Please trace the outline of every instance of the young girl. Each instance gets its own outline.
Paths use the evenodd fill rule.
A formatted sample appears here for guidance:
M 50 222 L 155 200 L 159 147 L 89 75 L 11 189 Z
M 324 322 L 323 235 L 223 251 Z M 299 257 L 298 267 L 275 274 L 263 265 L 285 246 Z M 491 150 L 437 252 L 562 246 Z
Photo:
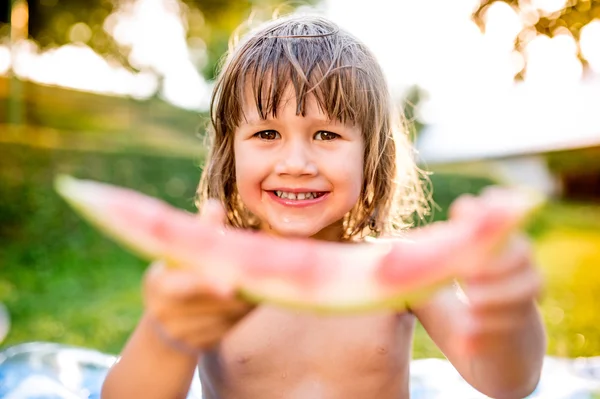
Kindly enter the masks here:
M 144 286 L 145 313 L 117 364 L 111 369 L 103 388 L 103 398 L 186 398 L 196 366 L 202 381 L 204 398 L 407 398 L 413 327 L 417 318 L 450 361 L 471 386 L 494 398 L 523 398 L 531 392 L 538 382 L 545 348 L 545 336 L 535 303 L 540 281 L 529 261 L 529 249 L 522 239 L 513 239 L 499 255 L 463 278 L 462 290 L 447 289 L 411 311 L 396 313 L 392 311 L 341 317 L 321 317 L 305 312 L 295 312 L 265 305 L 253 308 L 210 285 L 191 272 L 164 268 L 160 263 L 154 264 L 146 276 Z M 256 229 L 274 235 L 336 241 L 360 241 L 367 235 L 392 235 L 403 230 L 409 217 L 426 203 L 407 137 L 399 132 L 390 96 L 379 65 L 362 43 L 321 17 L 294 16 L 270 22 L 252 33 L 231 52 L 220 73 L 212 103 L 213 143 L 199 190 L 204 221 L 217 227 Z M 478 198 L 464 197 L 453 206 L 451 218 L 464 220 L 481 216 L 490 202 L 497 201 L 502 193 L 491 191 Z

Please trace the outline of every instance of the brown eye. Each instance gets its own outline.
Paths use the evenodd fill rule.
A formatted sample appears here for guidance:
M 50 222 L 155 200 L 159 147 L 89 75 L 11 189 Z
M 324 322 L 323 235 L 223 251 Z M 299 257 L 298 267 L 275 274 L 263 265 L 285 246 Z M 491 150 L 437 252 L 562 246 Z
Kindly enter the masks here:
M 273 130 L 266 130 L 257 133 L 253 136 L 260 138 L 262 140 L 274 140 L 280 138 L 280 134 L 277 131 Z
M 315 140 L 326 141 L 330 141 L 340 137 L 338 134 L 330 132 L 324 131 L 320 131 L 315 134 L 314 138 Z

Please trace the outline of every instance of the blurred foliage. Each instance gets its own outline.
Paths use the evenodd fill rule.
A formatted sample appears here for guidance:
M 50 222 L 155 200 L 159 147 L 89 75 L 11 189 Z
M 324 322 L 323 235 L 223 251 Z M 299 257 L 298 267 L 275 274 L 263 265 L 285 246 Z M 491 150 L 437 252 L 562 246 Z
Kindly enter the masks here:
M 430 221 L 435 221 L 446 220 L 448 217 L 448 211 L 451 204 L 458 196 L 465 194 L 470 194 L 475 195 L 480 194 L 482 190 L 491 185 L 498 183 L 490 177 L 474 175 L 470 176 L 456 173 L 446 173 L 441 172 L 434 173 L 429 177 L 431 184 L 433 196 L 433 202 L 431 211 L 431 217 Z
M 63 147 L 121 151 L 125 149 L 160 152 L 162 154 L 194 155 L 203 151 L 202 135 L 204 131 L 205 115 L 177 108 L 158 98 L 142 101 L 129 98 L 102 96 L 79 91 L 41 85 L 31 82 L 20 82 L 22 92 L 21 109 L 22 107 L 21 126 L 12 128 L 0 125 L 3 133 L 0 137 L 0 142 L 21 142 L 42 147 L 59 148 Z M 6 78 L 0 77 L 0 121 L 9 120 L 8 116 L 9 86 L 11 82 Z
M 88 0 L 84 2 L 77 0 L 28 0 L 29 14 L 29 36 L 37 42 L 42 49 L 63 45 L 78 39 L 82 40 L 99 53 L 117 57 L 124 65 L 128 65 L 125 58 L 123 58 L 117 44 L 113 39 L 103 28 L 104 21 L 113 10 L 113 0 Z M 89 29 L 89 35 L 78 35 L 73 29 L 77 23 L 83 23 L 84 28 Z
M 0 300 L 6 304 L 12 316 L 13 327 L 4 345 L 37 340 L 52 341 L 90 347 L 117 354 L 135 325 L 141 312 L 140 283 L 146 264 L 103 236 L 78 217 L 52 190 L 52 180 L 56 173 L 67 173 L 83 178 L 90 178 L 130 187 L 190 211 L 194 211 L 193 196 L 201 172 L 199 160 L 128 152 L 108 153 L 46 149 L 20 145 L 0 143 L 0 239 Z M 597 311 L 600 291 L 600 204 L 551 202 L 531 221 L 537 259 L 547 284 L 542 307 L 550 338 L 550 354 L 573 357 L 600 355 L 600 332 L 596 329 L 600 318 Z M 431 177 L 434 188 L 433 197 L 439 209 L 432 215 L 436 221 L 445 219 L 448 206 L 461 193 L 477 193 L 495 181 L 487 178 L 449 173 L 436 173 Z M 417 358 L 441 355 L 419 325 L 417 329 L 414 353 Z
M 120 46 L 104 28 L 105 19 L 120 6 L 132 3 L 132 0 L 28 0 L 29 12 L 29 36 L 44 49 L 55 47 L 76 41 L 83 41 L 93 49 L 107 58 L 117 60 L 120 64 L 135 70 L 128 60 L 129 49 Z M 202 43 L 206 50 L 206 61 L 201 65 L 197 65 L 207 79 L 212 79 L 219 59 L 227 49 L 231 33 L 253 15 L 257 18 L 266 18 L 271 12 L 287 13 L 299 6 L 315 4 L 318 0 L 289 1 L 273 0 L 184 0 L 180 2 L 182 18 L 187 24 L 188 32 L 188 42 L 193 47 L 198 43 Z M 0 17 L 0 37 L 8 34 L 7 24 L 9 19 L 8 7 L 3 7 Z
M 266 20 L 277 14 L 284 14 L 294 11 L 297 7 L 316 5 L 320 0 L 285 1 L 281 0 L 231 0 L 227 1 L 215 0 L 182 0 L 188 8 L 186 14 L 186 18 L 188 25 L 188 37 L 190 42 L 197 38 L 202 40 L 206 43 L 207 61 L 202 67 L 203 76 L 211 81 L 214 77 L 217 64 L 228 48 L 228 44 L 233 34 L 243 34 L 248 27 L 258 22 Z
M 525 20 L 533 19 L 532 29 L 536 32 L 551 37 L 562 28 L 568 29 L 576 40 L 578 40 L 581 28 L 594 19 L 600 19 L 600 0 L 565 0 L 565 6 L 560 10 L 552 13 L 532 14 L 530 12 Z M 485 13 L 486 8 L 492 3 L 498 0 L 482 0 L 479 8 L 474 14 L 474 20 L 481 26 L 483 26 L 482 17 Z M 531 1 L 525 0 L 503 0 L 523 15 L 523 9 L 527 9 Z M 531 36 L 523 33 L 529 28 L 525 28 L 515 42 L 515 49 L 522 53 Z M 585 67 L 586 64 L 585 59 L 580 55 L 580 59 Z

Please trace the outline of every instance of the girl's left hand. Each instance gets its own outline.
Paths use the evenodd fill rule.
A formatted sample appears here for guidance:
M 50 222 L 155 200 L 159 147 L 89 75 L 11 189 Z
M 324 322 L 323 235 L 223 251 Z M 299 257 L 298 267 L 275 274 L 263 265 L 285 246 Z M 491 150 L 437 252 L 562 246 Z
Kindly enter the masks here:
M 535 302 L 540 294 L 542 285 L 540 276 L 532 265 L 529 242 L 523 237 L 519 236 L 511 239 L 504 251 L 497 257 L 471 275 L 465 276 L 463 280 L 463 291 L 468 305 L 465 323 L 465 330 L 468 346 L 476 345 L 481 341 L 517 330 L 530 321 L 535 312 Z
M 464 318 L 461 323 L 466 350 L 474 349 L 495 339 L 520 330 L 531 321 L 533 317 L 537 317 L 536 300 L 540 294 L 542 286 L 542 279 L 533 264 L 532 250 L 529 240 L 523 235 L 514 235 L 508 239 L 506 245 L 489 258 L 479 260 L 482 264 L 471 265 L 466 269 L 461 277 L 462 298 L 466 303 Z M 481 198 L 468 197 L 458 200 L 453 207 L 451 217 L 466 217 L 485 210 L 486 203 L 484 199 L 501 193 L 493 191 L 486 192 Z

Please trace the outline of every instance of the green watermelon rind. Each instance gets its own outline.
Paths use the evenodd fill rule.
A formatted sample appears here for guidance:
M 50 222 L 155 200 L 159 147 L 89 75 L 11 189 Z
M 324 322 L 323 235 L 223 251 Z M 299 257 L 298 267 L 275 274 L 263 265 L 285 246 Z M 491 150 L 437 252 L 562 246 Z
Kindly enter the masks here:
M 304 301 L 298 301 L 291 299 L 284 299 L 280 297 L 267 295 L 254 291 L 250 288 L 241 286 L 237 292 L 237 297 L 247 302 L 257 304 L 266 303 L 288 309 L 300 311 L 308 311 L 320 315 L 347 315 L 386 310 L 397 312 L 401 312 L 419 305 L 424 302 L 434 294 L 445 287 L 450 287 L 453 283 L 455 279 L 449 279 L 446 281 L 432 285 L 425 289 L 421 288 L 414 292 L 403 292 L 380 300 L 367 302 L 360 304 L 355 303 L 344 305 L 324 304 L 312 303 Z
M 56 177 L 54 181 L 54 186 L 55 190 L 80 216 L 101 233 L 126 250 L 139 257 L 151 261 L 156 261 L 156 254 L 149 251 L 142 250 L 141 246 L 128 242 L 127 238 L 122 235 L 118 234 L 118 239 L 116 234 L 107 227 L 98 214 L 89 209 L 89 206 L 82 205 L 79 200 L 77 187 L 81 185 L 82 181 L 67 175 L 61 174 Z M 163 261 L 172 267 L 173 262 L 169 262 L 169 259 L 164 259 L 164 255 L 161 255 Z
M 381 310 L 387 310 L 402 311 L 419 304 L 425 301 L 441 289 L 452 284 L 455 279 L 446 279 L 415 290 L 399 292 L 384 296 L 381 300 L 374 300 L 370 299 L 360 304 L 355 301 L 351 303 L 346 302 L 330 303 L 318 303 L 307 301 L 305 297 L 297 300 L 282 295 L 270 294 L 254 290 L 251 284 L 246 284 L 242 281 L 237 289 L 237 296 L 245 301 L 256 304 L 266 303 L 291 309 L 315 312 L 319 314 L 350 314 Z M 177 267 L 168 258 L 168 254 L 158 254 L 143 250 L 143 245 L 140 245 L 139 241 L 129 242 L 126 236 L 112 231 L 104 222 L 101 215 L 90 209 L 89 200 L 79 194 L 81 187 L 85 182 L 67 175 L 58 175 L 55 179 L 54 186 L 57 193 L 79 214 L 102 233 L 133 254 L 150 261 L 162 260 L 172 267 Z M 522 189 L 526 192 L 531 205 L 527 209 L 520 219 L 515 229 L 519 228 L 528 223 L 535 213 L 539 211 L 545 203 L 545 198 L 538 193 L 528 189 Z

